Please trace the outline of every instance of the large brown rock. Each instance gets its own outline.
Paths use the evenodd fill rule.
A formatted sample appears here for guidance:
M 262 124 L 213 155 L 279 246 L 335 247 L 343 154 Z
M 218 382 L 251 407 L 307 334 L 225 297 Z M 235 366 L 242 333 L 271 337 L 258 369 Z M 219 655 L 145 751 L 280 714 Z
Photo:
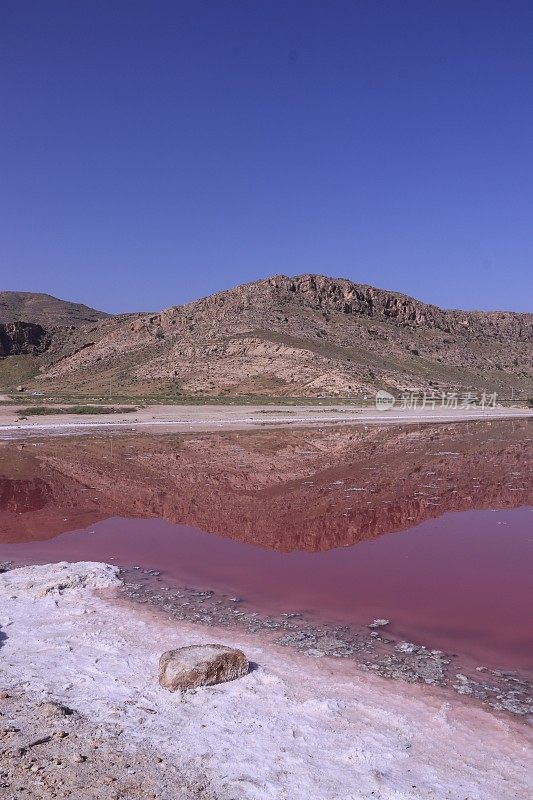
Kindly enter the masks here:
M 171 691 L 192 689 L 205 685 L 211 685 L 232 680 L 247 674 L 249 667 L 248 660 L 242 651 L 219 644 L 189 646 L 167 651 L 161 655 L 159 663 L 159 682 L 162 687 Z

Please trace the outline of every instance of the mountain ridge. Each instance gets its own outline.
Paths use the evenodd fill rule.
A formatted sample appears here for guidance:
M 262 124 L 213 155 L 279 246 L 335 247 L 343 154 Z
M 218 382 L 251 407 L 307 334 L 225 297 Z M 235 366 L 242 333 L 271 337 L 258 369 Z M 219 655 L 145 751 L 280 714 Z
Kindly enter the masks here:
M 375 308 L 390 312 L 382 315 L 400 322 L 424 322 L 430 317 L 452 316 L 462 320 L 470 318 L 488 318 L 492 320 L 512 318 L 523 321 L 532 325 L 533 317 L 532 313 L 501 310 L 486 311 L 457 309 L 444 309 L 434 304 L 424 302 L 404 293 L 375 287 L 370 284 L 357 283 L 345 278 L 333 278 L 318 274 L 305 273 L 292 277 L 280 274 L 243 284 L 182 304 L 171 306 L 158 313 L 162 314 L 203 304 L 216 303 L 225 296 L 230 296 L 236 292 L 243 293 L 249 289 L 254 291 L 262 285 L 274 287 L 283 292 L 290 292 L 307 299 L 310 305 L 314 299 L 316 308 L 364 314 L 371 317 L 375 315 L 365 312 Z

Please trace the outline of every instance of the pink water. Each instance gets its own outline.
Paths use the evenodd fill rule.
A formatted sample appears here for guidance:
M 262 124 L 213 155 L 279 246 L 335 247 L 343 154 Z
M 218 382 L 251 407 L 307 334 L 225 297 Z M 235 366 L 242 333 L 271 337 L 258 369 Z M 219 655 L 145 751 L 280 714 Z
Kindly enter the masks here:
M 135 491 L 105 478 L 113 467 L 101 460 L 98 443 L 85 452 L 61 442 L 50 449 L 10 454 L 9 466 L 4 462 L 4 488 L 0 495 L 0 559 L 39 563 L 60 560 L 101 560 L 159 570 L 165 582 L 224 591 L 240 597 L 250 606 L 265 613 L 303 611 L 320 621 L 365 624 L 380 616 L 391 620 L 390 632 L 410 640 L 469 656 L 483 665 L 533 670 L 533 508 L 527 504 L 528 469 L 531 465 L 519 438 L 511 444 L 508 430 L 501 426 L 497 438 L 492 428 L 483 452 L 478 433 L 469 441 L 443 441 L 440 433 L 431 453 L 426 439 L 403 475 L 375 493 L 371 469 L 361 456 L 349 464 L 336 457 L 334 473 L 330 468 L 294 479 L 294 457 L 272 480 L 270 461 L 261 464 L 272 486 L 257 477 L 265 443 L 253 453 L 254 472 L 231 472 L 227 459 L 213 477 L 214 450 L 200 459 L 198 443 L 185 475 L 174 476 L 172 486 L 165 485 L 174 440 L 137 443 L 118 453 L 117 463 L 126 464 L 122 480 L 126 483 L 139 467 Z M 481 464 L 492 464 L 496 452 L 498 464 L 507 459 L 505 472 L 487 471 L 482 481 Z M 181 518 L 184 522 L 203 521 L 212 533 L 174 521 Z M 154 463 L 164 455 L 165 471 L 153 472 Z M 281 454 L 274 449 L 272 459 L 280 470 Z M 145 488 L 150 490 L 138 507 L 139 496 Z M 410 457 L 401 452 L 402 468 Z M 467 473 L 459 456 L 469 460 Z M 250 485 L 255 475 L 261 486 Z
M 111 518 L 86 529 L 32 544 L 1 546 L 0 556 L 42 562 L 61 560 L 101 560 L 159 570 L 170 583 L 216 589 L 239 595 L 255 608 L 264 612 L 307 611 L 320 620 L 348 623 L 368 623 L 377 616 L 391 619 L 391 632 L 412 640 L 429 643 L 434 647 L 466 653 L 483 662 L 533 670 L 533 594 L 531 590 L 533 546 L 533 508 L 499 512 L 490 511 L 453 513 L 426 522 L 407 532 L 385 535 L 373 541 L 319 553 L 279 553 L 159 520 Z

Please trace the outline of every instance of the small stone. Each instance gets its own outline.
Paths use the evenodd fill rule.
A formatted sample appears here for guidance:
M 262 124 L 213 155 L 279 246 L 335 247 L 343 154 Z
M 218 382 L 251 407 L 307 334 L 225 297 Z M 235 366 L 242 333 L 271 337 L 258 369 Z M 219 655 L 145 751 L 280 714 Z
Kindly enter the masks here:
M 412 653 L 417 652 L 420 648 L 416 645 L 409 642 L 403 641 L 398 643 L 395 647 L 396 651 L 407 653 Z
M 42 703 L 39 707 L 44 714 L 48 717 L 53 718 L 61 718 L 72 715 L 73 713 L 72 709 L 69 708 L 60 703 L 52 701 L 48 701 Z
M 30 742 L 27 746 L 28 749 L 32 748 L 39 745 L 47 743 L 51 740 L 52 736 L 51 733 L 50 735 L 46 735 L 38 738 Z
M 318 649 L 314 648 L 309 649 L 305 651 L 309 656 L 320 658 L 318 657 L 322 657 L 326 654 L 324 652 Z
M 383 627 L 390 624 L 390 620 L 386 619 L 375 619 L 372 623 L 367 626 L 372 629 Z
M 159 663 L 159 682 L 162 687 L 171 691 L 193 689 L 200 686 L 206 686 L 228 681 L 241 677 L 247 673 L 249 669 L 248 660 L 242 651 L 219 644 L 210 644 L 206 645 L 194 645 L 167 651 L 161 655 Z

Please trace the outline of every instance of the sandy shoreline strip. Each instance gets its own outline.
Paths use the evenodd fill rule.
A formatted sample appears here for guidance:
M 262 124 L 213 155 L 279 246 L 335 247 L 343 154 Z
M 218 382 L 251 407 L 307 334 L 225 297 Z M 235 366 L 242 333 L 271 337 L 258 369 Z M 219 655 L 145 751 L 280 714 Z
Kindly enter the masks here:
M 0 635 L 1 691 L 31 694 L 32 702 L 56 700 L 88 720 L 105 740 L 126 749 L 138 760 L 144 752 L 183 776 L 192 788 L 166 795 L 163 766 L 158 797 L 189 797 L 292 800 L 324 800 L 466 798 L 473 800 L 526 800 L 533 788 L 529 767 L 533 754 L 533 744 L 528 727 L 504 714 L 494 715 L 435 689 L 388 681 L 352 668 L 350 673 L 331 659 L 313 660 L 232 631 L 155 618 L 115 600 L 119 581 L 116 568 L 96 562 L 18 568 L 0 575 Z M 245 678 L 182 696 L 164 691 L 157 683 L 158 655 L 170 647 L 214 641 L 223 635 L 223 643 L 243 648 L 255 666 Z M 47 797 L 38 786 L 59 766 L 54 763 L 24 772 L 33 797 Z M 88 793 L 86 797 L 113 797 L 103 785 L 101 795 Z M 72 765 L 61 772 L 64 780 L 77 765 Z M 137 793 L 134 785 L 128 797 L 153 796 Z M 194 787 L 207 787 L 200 795 Z
M 91 416 L 60 414 L 43 416 L 34 421 L 18 420 L 18 409 L 14 406 L 0 406 L 0 439 L 13 439 L 33 435 L 75 435 L 103 430 L 118 431 L 123 430 L 143 432 L 148 430 L 173 431 L 197 431 L 242 430 L 267 426 L 281 427 L 288 425 L 301 426 L 347 424 L 381 425 L 394 424 L 443 423 L 488 420 L 533 418 L 533 411 L 519 408 L 489 408 L 482 410 L 474 407 L 465 409 L 422 409 L 415 411 L 395 409 L 384 411 L 365 408 L 344 407 L 340 404 L 333 409 L 323 406 L 245 406 L 222 405 L 190 406 L 151 406 L 125 414 Z

